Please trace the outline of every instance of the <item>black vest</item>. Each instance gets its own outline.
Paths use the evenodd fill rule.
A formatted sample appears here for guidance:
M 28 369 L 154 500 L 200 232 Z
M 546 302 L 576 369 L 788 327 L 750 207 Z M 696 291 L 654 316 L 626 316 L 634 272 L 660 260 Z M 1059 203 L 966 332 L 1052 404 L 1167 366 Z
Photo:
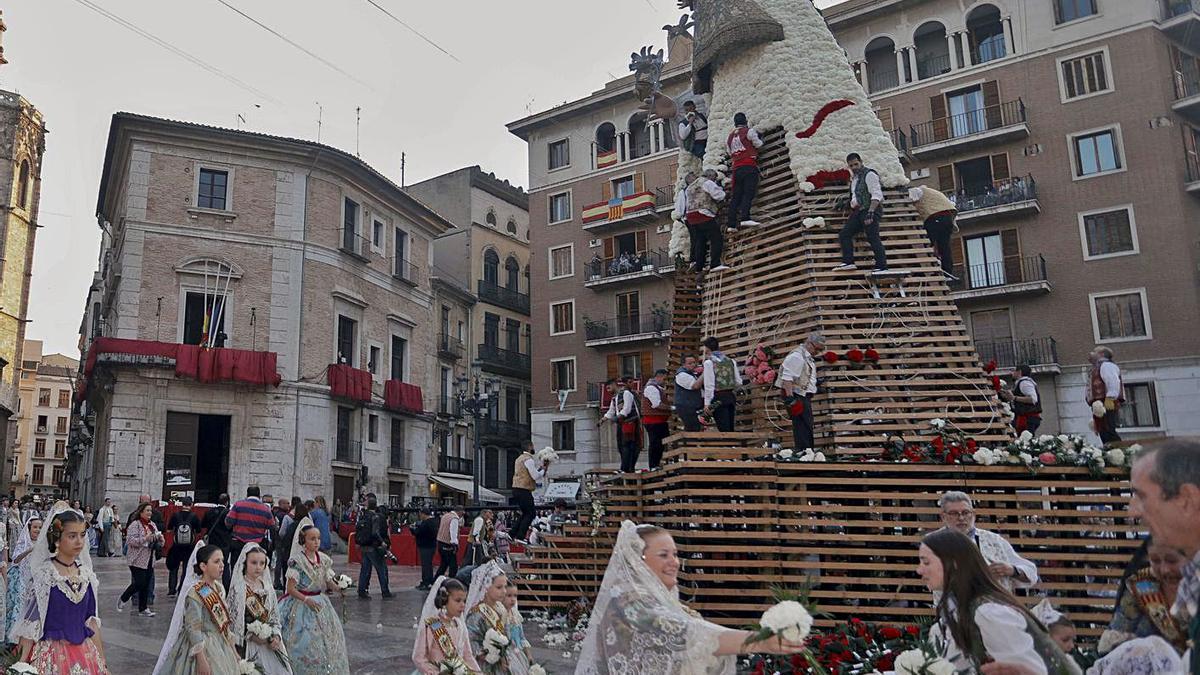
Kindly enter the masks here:
M 1035 390 L 1038 394 L 1038 402 L 1034 404 L 1023 403 L 1014 400 L 1012 406 L 1014 414 L 1021 415 L 1040 414 L 1042 411 L 1040 390 L 1038 390 L 1036 382 L 1030 377 L 1021 377 L 1014 382 L 1012 392 L 1014 396 L 1023 396 L 1020 390 L 1020 383 L 1027 380 L 1034 384 Z
M 675 388 L 674 403 L 677 408 L 681 408 L 697 410 L 703 408 L 703 399 L 702 390 L 682 388 L 677 382 Z M 678 369 L 677 374 L 688 372 L 682 367 Z

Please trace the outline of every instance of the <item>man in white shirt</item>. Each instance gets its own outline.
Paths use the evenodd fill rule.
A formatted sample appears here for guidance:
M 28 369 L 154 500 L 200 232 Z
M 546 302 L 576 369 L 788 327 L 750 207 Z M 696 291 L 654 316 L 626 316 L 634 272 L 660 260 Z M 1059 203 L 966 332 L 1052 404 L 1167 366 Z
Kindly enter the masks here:
M 440 564 L 434 576 L 435 579 L 444 575 L 448 572 L 450 577 L 455 577 L 458 572 L 459 533 L 462 520 L 465 511 L 462 506 L 456 506 L 441 517 L 437 539 Z
M 708 137 L 708 127 L 707 118 L 697 110 L 695 102 L 690 100 L 684 102 L 683 107 L 684 120 L 678 125 L 678 136 L 684 148 L 696 157 L 703 159 L 706 149 Z
M 938 502 L 941 511 L 943 523 L 946 528 L 957 530 L 975 542 L 988 565 L 988 569 L 995 581 L 1007 590 L 1011 591 L 1015 588 L 1029 588 L 1035 585 L 1039 579 L 1036 565 L 1018 555 L 1010 543 L 998 534 L 975 527 L 976 516 L 971 498 L 967 494 L 957 491 L 947 491 L 941 496 Z
M 663 388 L 663 380 L 668 373 L 667 369 L 658 369 L 646 383 L 642 390 L 642 399 L 641 403 L 642 419 L 648 438 L 648 468 L 653 469 L 660 465 L 663 452 L 663 440 L 669 433 L 669 423 L 671 408 Z
M 1014 415 L 1014 429 L 1019 434 L 1024 431 L 1028 431 L 1032 434 L 1036 434 L 1042 420 L 1041 416 L 1042 408 L 1040 401 L 1040 393 L 1036 383 L 1031 376 L 1032 370 L 1030 366 L 1022 363 L 1015 371 L 1016 379 L 1010 392 L 1001 392 L 1002 398 L 1011 402 Z
M 710 269 L 715 272 L 730 269 L 722 263 L 724 240 L 716 215 L 720 204 L 726 197 L 726 193 L 716 182 L 717 174 L 715 170 L 707 169 L 702 175 L 691 182 L 685 190 L 685 222 L 688 227 L 691 238 L 691 264 L 688 271 L 700 270 L 704 267 L 706 256 L 710 261 Z
M 734 431 L 736 412 L 736 390 L 742 386 L 740 370 L 736 362 L 721 352 L 717 338 L 710 336 L 702 342 L 704 360 L 703 385 L 704 413 L 712 415 L 719 431 L 726 432 Z
M 468 564 L 476 566 L 482 564 L 491 558 L 489 551 L 491 544 L 487 536 L 488 531 L 494 518 L 494 513 L 489 509 L 485 509 L 474 519 L 471 531 L 468 537 Z
M 515 459 L 512 483 L 512 497 L 520 509 L 521 514 L 511 533 L 514 539 L 525 544 L 526 535 L 536 516 L 535 502 L 532 494 L 544 479 L 550 464 L 548 460 L 538 463 L 535 458 L 532 442 L 526 440 L 524 452 Z
M 675 379 L 674 408 L 684 426 L 684 430 L 690 432 L 697 432 L 702 430 L 702 426 L 699 420 L 699 414 L 703 406 L 702 390 L 703 382 L 698 370 L 696 356 L 685 356 L 682 364 L 678 370 Z
M 640 451 L 641 431 L 639 421 L 640 415 L 636 403 L 636 397 L 630 388 L 626 379 L 620 378 L 607 383 L 613 393 L 608 410 L 599 423 L 615 422 L 617 426 L 617 442 L 621 463 L 621 472 L 634 472 Z
M 814 428 L 812 409 L 812 398 L 817 390 L 817 381 L 815 356 L 824 350 L 825 340 L 821 334 L 814 333 L 800 346 L 793 350 L 785 359 L 781 367 L 776 386 L 782 390 L 783 402 L 792 420 L 793 428 L 794 451 L 799 454 L 814 446 Z
M 1122 439 L 1116 431 L 1119 421 L 1119 407 L 1124 402 L 1121 370 L 1113 361 L 1114 356 L 1112 350 L 1103 346 L 1096 346 L 1088 356 L 1092 365 L 1089 380 L 1089 394 L 1086 402 L 1093 407 L 1093 425 L 1103 444 L 1118 443 Z M 1103 415 L 1097 415 L 1099 408 L 1098 404 L 1103 407 Z
M 842 256 L 842 264 L 834 268 L 835 272 L 857 269 L 854 259 L 853 244 L 855 236 L 860 232 L 864 232 L 873 251 L 876 272 L 887 271 L 886 253 L 880 235 L 880 224 L 884 197 L 879 176 L 875 170 L 865 167 L 858 153 L 850 153 L 847 157 L 847 165 L 852 174 L 850 186 L 850 199 L 851 213 L 839 234 Z

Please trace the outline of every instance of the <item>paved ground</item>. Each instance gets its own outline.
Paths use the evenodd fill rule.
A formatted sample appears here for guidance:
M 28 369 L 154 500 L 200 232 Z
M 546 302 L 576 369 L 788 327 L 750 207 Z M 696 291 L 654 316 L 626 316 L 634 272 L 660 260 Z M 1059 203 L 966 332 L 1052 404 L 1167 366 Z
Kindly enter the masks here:
M 345 629 L 352 673 L 356 675 L 408 675 L 414 668 L 410 657 L 415 633 L 414 628 L 425 594 L 412 588 L 419 580 L 419 568 L 391 567 L 389 579 L 395 598 L 384 601 L 378 595 L 378 589 L 372 585 L 373 597 L 368 602 L 351 595 L 346 598 L 347 622 Z M 161 590 L 154 609 L 159 615 L 152 618 L 136 616 L 129 610 L 118 614 L 115 609 L 117 599 L 130 579 L 123 558 L 98 558 L 94 560 L 101 585 L 100 612 L 103 623 L 103 635 L 108 665 L 114 675 L 150 675 L 168 628 L 174 603 L 165 597 L 167 573 L 162 560 L 156 564 L 156 586 Z M 574 671 L 574 660 L 563 658 L 562 652 L 542 648 L 537 626 L 529 624 L 526 629 L 534 646 L 535 659 L 554 675 L 570 674 Z M 335 567 L 357 579 L 358 568 L 344 565 L 344 556 L 335 556 Z

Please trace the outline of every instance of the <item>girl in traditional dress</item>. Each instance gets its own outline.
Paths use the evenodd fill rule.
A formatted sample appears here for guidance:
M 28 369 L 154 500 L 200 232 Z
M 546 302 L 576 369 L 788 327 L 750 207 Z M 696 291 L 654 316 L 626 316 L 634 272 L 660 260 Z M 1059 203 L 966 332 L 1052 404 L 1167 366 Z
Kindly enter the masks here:
M 1150 542 L 1147 551 L 1147 563 L 1124 580 L 1121 594 L 1109 627 L 1100 638 L 1098 649 L 1101 654 L 1106 654 L 1120 644 L 1131 639 L 1152 636 L 1162 637 L 1174 646 L 1178 653 L 1186 649 L 1187 629 L 1170 613 L 1182 575 L 1182 569 L 1189 559 L 1182 551 Z
M 69 673 L 73 675 L 107 675 L 97 611 L 98 582 L 87 550 L 86 525 L 82 514 L 72 509 L 63 501 L 51 508 L 49 522 L 28 555 L 24 582 L 26 586 L 22 615 L 13 632 L 20 642 L 19 652 L 22 660 L 31 664 L 41 673 Z
M 264 675 L 292 675 L 292 671 L 282 639 L 282 627 L 276 595 L 270 584 L 264 581 L 264 573 L 267 567 L 268 557 L 264 549 L 256 542 L 244 546 L 233 570 L 229 600 L 230 613 L 233 621 L 233 633 L 236 644 L 244 646 L 244 658 L 258 664 Z M 265 638 L 254 634 L 246 628 L 257 622 L 269 627 L 272 632 L 271 637 Z
M 27 559 L 42 529 L 42 519 L 34 514 L 26 518 L 13 552 L 11 563 L 7 571 L 8 582 L 7 586 L 5 634 L 7 642 L 14 644 L 18 642 L 18 638 L 14 635 L 14 630 L 24 606 L 23 597 L 27 572 Z
M 505 610 L 503 617 L 506 630 L 506 634 L 510 641 L 510 645 L 508 649 L 508 660 L 509 670 L 512 675 L 528 675 L 532 662 L 531 646 L 526 638 L 524 630 L 524 620 L 518 608 L 518 590 L 516 584 L 510 583 L 507 587 L 503 605 Z
M 108 540 L 108 546 L 107 555 L 111 557 L 122 556 L 124 549 L 122 526 L 117 507 L 114 505 L 111 510 L 113 519 L 111 523 Z
M 486 673 L 505 674 L 510 673 L 508 661 L 513 648 L 511 644 L 504 650 L 504 655 L 497 663 L 487 663 L 486 637 L 489 631 L 493 630 L 501 636 L 508 636 L 502 612 L 506 613 L 503 604 L 507 591 L 508 581 L 503 571 L 495 561 L 490 561 L 472 571 L 472 580 L 467 599 L 469 610 L 465 620 L 473 652 Z
M 473 674 L 481 671 L 473 652 L 463 619 L 467 603 L 467 590 L 461 582 L 442 576 L 437 579 L 427 596 L 418 625 L 419 633 L 414 645 L 412 659 L 417 668 L 413 675 L 439 675 L 442 665 L 451 659 L 459 659 Z
M 225 591 L 221 584 L 224 567 L 223 551 L 218 547 L 200 542 L 192 554 L 183 588 L 188 590 L 178 597 L 169 632 L 161 650 L 153 675 L 230 675 L 238 673 L 240 660 L 234 647 L 231 630 L 232 620 L 225 599 Z
M 752 635 L 748 631 L 728 629 L 706 621 L 679 600 L 677 581 L 679 562 L 674 541 L 666 530 L 650 525 L 638 525 L 626 520 L 622 525 L 595 604 L 576 670 L 576 675 L 641 675 L 647 673 L 678 675 L 732 675 L 735 671 L 737 655 L 750 653 L 797 654 L 804 650 L 804 643 L 791 643 L 775 637 L 748 643 Z
M 279 605 L 279 612 L 282 622 L 282 634 L 293 672 L 297 675 L 349 675 L 348 657 L 342 623 L 330 599 L 323 594 L 327 591 L 342 591 L 333 583 L 332 560 L 319 550 L 321 535 L 308 516 L 297 526 L 286 573 L 286 595 Z
M 961 673 L 975 673 L 982 664 L 993 661 L 1020 665 L 1035 675 L 1059 674 L 1078 675 L 1082 672 L 1076 663 L 1061 650 L 1048 634 L 1045 627 L 1013 596 L 994 581 L 987 564 L 973 541 L 958 531 L 946 528 L 926 535 L 920 544 L 917 572 L 930 590 L 939 595 L 935 611 L 937 622 L 929 631 L 933 642 L 943 646 L 945 658 Z

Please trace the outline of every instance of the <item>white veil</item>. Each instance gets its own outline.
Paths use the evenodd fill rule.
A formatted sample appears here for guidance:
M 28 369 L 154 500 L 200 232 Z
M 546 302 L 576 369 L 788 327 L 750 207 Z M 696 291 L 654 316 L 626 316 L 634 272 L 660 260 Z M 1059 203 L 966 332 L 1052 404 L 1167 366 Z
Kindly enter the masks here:
M 645 544 L 638 533 L 638 526 L 626 519 L 622 524 L 594 606 L 575 675 L 629 675 L 648 672 L 676 673 L 680 675 L 734 675 L 736 658 L 732 656 L 718 657 L 713 654 L 721 634 L 728 630 L 689 613 L 679 599 L 678 588 L 668 590 L 643 561 Z
M 179 639 L 188 595 L 200 578 L 195 571 L 198 552 L 207 545 L 204 540 L 199 540 L 194 547 L 185 567 L 186 572 L 181 591 L 178 596 L 167 635 L 164 641 L 152 675 L 170 675 L 163 670 L 174 648 L 175 644 Z
M 445 576 L 439 576 L 430 589 L 423 605 L 419 620 L 416 626 L 416 638 L 414 645 L 412 657 L 415 660 L 417 656 L 417 649 L 424 637 L 425 624 L 428 619 L 440 616 L 441 610 L 435 606 L 436 598 L 443 585 L 449 578 Z
M 30 639 L 35 642 L 41 640 L 51 587 L 55 585 L 56 570 L 50 560 L 53 555 L 49 549 L 48 537 L 55 517 L 64 512 L 73 510 L 66 501 L 59 501 L 51 507 L 36 541 L 32 545 L 32 550 L 21 563 L 24 585 L 17 606 L 22 608 L 15 625 L 9 628 L 10 637 Z M 76 558 L 79 568 L 80 579 L 87 582 L 98 605 L 100 595 L 98 580 L 93 570 L 90 554 L 85 543 L 84 548 Z M 23 529 L 21 542 L 28 544 L 29 539 L 29 522 L 40 517 L 35 515 L 28 518 Z M 98 625 L 99 617 L 94 613 L 87 620 Z
M 494 559 L 472 570 L 472 579 L 468 593 L 466 606 L 468 612 L 472 610 L 483 601 L 488 588 L 497 576 L 504 575 L 504 571 Z
M 245 575 L 245 563 L 250 553 L 257 550 L 267 556 L 266 551 L 257 543 L 250 543 L 243 547 L 232 570 L 230 588 L 227 597 L 228 611 L 232 621 L 231 632 L 237 645 L 242 645 L 245 641 L 245 620 L 244 616 L 248 591 Z M 278 600 L 276 594 L 270 583 L 268 567 L 264 574 L 263 584 L 266 591 L 266 603 L 269 611 L 277 612 Z
M 318 583 L 323 590 L 330 581 L 324 569 L 324 559 L 328 556 L 318 551 L 319 568 L 314 568 L 311 561 L 305 556 L 303 548 L 303 539 L 307 529 L 315 526 L 311 517 L 306 516 L 296 524 L 286 572 L 287 576 L 298 579 L 298 573 L 294 571 L 292 563 L 305 570 L 314 583 Z

